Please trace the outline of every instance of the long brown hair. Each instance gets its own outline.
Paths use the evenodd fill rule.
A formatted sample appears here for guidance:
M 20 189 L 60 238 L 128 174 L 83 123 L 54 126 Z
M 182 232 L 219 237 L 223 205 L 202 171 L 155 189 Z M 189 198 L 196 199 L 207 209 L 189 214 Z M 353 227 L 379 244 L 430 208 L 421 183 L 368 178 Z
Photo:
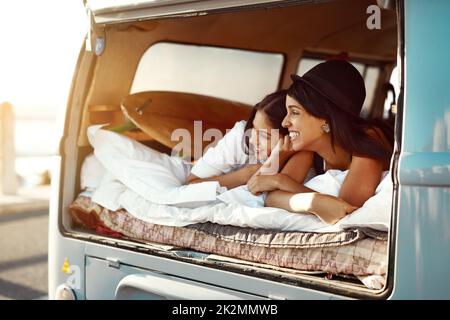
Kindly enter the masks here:
M 394 137 L 393 128 L 384 121 L 380 119 L 367 120 L 357 115 L 347 112 L 322 95 L 322 94 L 301 81 L 294 81 L 287 91 L 288 95 L 293 98 L 303 106 L 308 113 L 315 117 L 326 120 L 330 127 L 331 141 L 333 149 L 336 143 L 350 154 L 384 161 L 391 158 Z M 381 143 L 382 139 L 376 140 L 367 133 L 368 129 L 379 128 L 392 147 L 388 150 Z M 378 130 L 374 131 L 378 134 Z

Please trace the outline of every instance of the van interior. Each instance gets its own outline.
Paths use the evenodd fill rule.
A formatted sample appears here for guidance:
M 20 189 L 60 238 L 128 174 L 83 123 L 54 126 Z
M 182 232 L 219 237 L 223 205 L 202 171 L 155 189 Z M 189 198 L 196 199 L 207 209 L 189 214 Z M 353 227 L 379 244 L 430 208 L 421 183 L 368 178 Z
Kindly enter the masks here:
M 60 228 L 65 236 L 101 243 L 211 267 L 301 286 L 351 295 L 374 296 L 381 295 L 387 288 L 367 289 L 356 277 L 272 267 L 219 255 L 206 259 L 207 254 L 193 250 L 172 247 L 164 244 L 139 242 L 124 238 L 119 239 L 82 228 L 75 224 L 68 209 L 80 192 L 80 174 L 83 161 L 93 151 L 86 134 L 88 127 L 95 124 L 104 124 L 156 150 L 170 154 L 172 146 L 159 136 L 152 136 L 132 125 L 121 107 L 126 98 L 135 93 L 146 91 L 160 91 L 191 94 L 194 100 L 207 96 L 221 99 L 225 108 L 236 103 L 251 107 L 268 93 L 290 86 L 290 74 L 302 74 L 318 63 L 335 57 L 349 60 L 360 72 L 365 80 L 367 95 L 361 115 L 366 118 L 384 118 L 395 122 L 395 100 L 398 93 L 395 68 L 397 63 L 398 39 L 398 22 L 395 8 L 381 9 L 381 29 L 369 29 L 367 7 L 377 4 L 375 0 L 339 0 L 335 1 L 287 1 L 281 3 L 206 11 L 195 14 L 175 14 L 116 22 L 112 20 L 92 25 L 92 31 L 81 51 L 68 105 L 64 137 L 61 147 L 63 162 L 60 199 Z M 222 120 L 222 128 L 231 128 L 235 118 Z

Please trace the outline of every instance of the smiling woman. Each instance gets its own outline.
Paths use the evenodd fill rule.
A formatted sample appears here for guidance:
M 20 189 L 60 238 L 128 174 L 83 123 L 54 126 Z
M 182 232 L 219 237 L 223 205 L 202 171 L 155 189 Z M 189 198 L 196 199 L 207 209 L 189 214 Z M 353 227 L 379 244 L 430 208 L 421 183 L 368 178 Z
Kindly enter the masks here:
M 306 187 L 293 189 L 279 188 L 283 190 L 273 191 L 268 197 L 265 204 L 296 212 L 308 211 L 315 214 L 327 223 L 335 223 L 344 216 L 362 205 L 373 195 L 382 178 L 383 171 L 388 170 L 393 146 L 393 130 L 386 124 L 380 121 L 368 121 L 359 116 L 365 97 L 364 81 L 357 69 L 348 62 L 341 60 L 330 60 L 314 67 L 303 76 L 292 76 L 293 83 L 288 90 L 288 95 L 286 101 L 287 115 L 283 121 L 283 126 L 288 129 L 292 149 L 296 151 L 308 151 L 315 152 L 323 159 L 325 171 L 334 169 L 348 172 L 337 197 L 314 192 Z M 365 183 L 360 183 L 363 176 Z

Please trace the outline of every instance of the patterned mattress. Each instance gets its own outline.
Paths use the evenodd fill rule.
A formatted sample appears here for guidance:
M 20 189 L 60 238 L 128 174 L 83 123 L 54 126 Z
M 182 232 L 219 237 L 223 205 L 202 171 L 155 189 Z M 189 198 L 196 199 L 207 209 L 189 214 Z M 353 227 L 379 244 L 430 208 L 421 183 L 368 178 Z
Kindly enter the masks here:
M 80 196 L 70 206 L 69 211 L 75 224 L 109 236 L 131 239 L 141 242 L 157 243 L 175 246 L 212 254 L 219 255 L 282 268 L 286 268 L 304 271 L 319 271 L 333 275 L 352 275 L 358 277 L 367 287 L 379 289 L 384 285 L 387 268 L 387 234 L 369 229 L 351 229 L 335 233 L 287 232 L 227 226 L 210 223 L 195 224 L 184 227 L 176 227 L 153 224 L 138 219 L 123 209 L 113 212 L 94 203 L 88 197 Z

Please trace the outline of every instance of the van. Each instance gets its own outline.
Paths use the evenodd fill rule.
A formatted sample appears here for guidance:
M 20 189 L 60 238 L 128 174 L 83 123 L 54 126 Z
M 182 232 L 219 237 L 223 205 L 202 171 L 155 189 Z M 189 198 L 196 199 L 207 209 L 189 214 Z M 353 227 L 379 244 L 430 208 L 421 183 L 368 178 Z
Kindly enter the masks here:
M 450 77 L 448 23 L 450 19 L 450 2 L 413 0 L 344 0 L 312 1 L 238 0 L 228 1 L 142 0 L 136 1 L 84 0 L 91 26 L 80 52 L 67 106 L 59 153 L 54 162 L 49 229 L 49 299 L 378 299 L 450 299 L 450 128 Z M 217 253 L 213 259 L 205 252 L 157 243 L 138 241 L 109 232 L 95 232 L 77 227 L 69 209 L 81 190 L 80 179 L 83 162 L 92 151 L 86 132 L 89 125 L 107 123 L 117 126 L 127 125 L 127 120 L 120 108 L 122 101 L 131 94 L 146 91 L 167 91 L 209 96 L 251 105 L 268 93 L 290 85 L 290 74 L 299 74 L 330 57 L 343 57 L 353 63 L 364 76 L 367 93 L 362 116 L 390 119 L 395 122 L 395 148 L 389 173 L 393 182 L 391 221 L 387 242 L 386 281 L 380 289 L 369 289 L 350 277 L 311 272 L 293 272 L 287 268 L 269 268 L 262 263 L 250 264 L 239 258 L 227 258 Z M 130 130 L 128 136 L 164 152 L 171 152 L 139 130 Z

